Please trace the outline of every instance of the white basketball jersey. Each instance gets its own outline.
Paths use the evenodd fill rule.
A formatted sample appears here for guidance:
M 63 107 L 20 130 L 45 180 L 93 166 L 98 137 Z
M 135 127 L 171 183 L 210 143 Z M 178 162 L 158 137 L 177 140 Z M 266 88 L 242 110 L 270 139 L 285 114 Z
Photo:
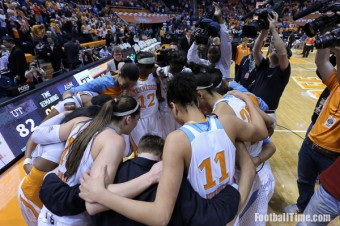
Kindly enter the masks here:
M 83 155 L 76 173 L 69 178 L 68 178 L 66 182 L 65 179 L 64 174 L 65 174 L 67 170 L 66 165 L 67 160 L 69 151 L 71 144 L 77 136 L 79 132 L 81 129 L 85 129 L 89 122 L 86 124 L 79 124 L 71 133 L 67 141 L 66 147 L 62 156 L 58 169 L 58 176 L 68 184 L 68 185 L 73 186 L 79 184 L 83 173 L 86 172 L 90 172 L 91 168 L 92 168 L 93 160 L 91 153 L 91 149 L 92 143 L 95 137 L 95 134 L 92 138 L 88 144 L 85 150 Z
M 169 111 L 170 113 L 170 108 L 168 107 L 167 98 L 167 89 L 168 83 L 174 76 L 173 74 L 169 72 L 169 66 L 168 66 L 160 68 L 163 70 L 165 77 L 160 77 L 161 95 L 164 100 L 165 101 L 160 102 L 160 110 L 165 111 Z M 181 72 L 189 73 L 192 72 L 190 68 L 183 67 L 182 71 Z
M 225 132 L 222 126 L 216 116 L 209 116 L 207 122 L 191 124 L 187 123 L 180 128 L 187 136 L 191 143 L 192 155 L 187 178 L 194 190 L 203 198 L 210 199 L 220 192 L 224 188 L 229 184 L 233 184 L 233 179 L 235 168 L 235 154 L 236 148 Z
M 151 74 L 150 73 L 146 80 L 144 80 L 138 79 L 137 83 L 131 90 L 131 95 L 139 102 L 141 111 L 140 117 L 143 118 L 149 117 L 156 113 L 158 110 L 158 104 L 159 106 L 158 100 L 156 95 L 157 85 L 155 77 Z
M 213 110 L 217 105 L 218 103 L 222 102 L 226 102 L 233 110 L 238 118 L 244 121 L 244 122 L 251 123 L 251 117 L 249 112 L 247 109 L 246 103 L 242 100 L 232 95 L 227 94 L 221 99 L 217 101 L 214 105 Z M 252 144 L 249 142 L 245 142 L 245 144 L 249 154 L 254 157 L 258 155 L 262 150 L 262 145 L 263 141 L 260 141 Z

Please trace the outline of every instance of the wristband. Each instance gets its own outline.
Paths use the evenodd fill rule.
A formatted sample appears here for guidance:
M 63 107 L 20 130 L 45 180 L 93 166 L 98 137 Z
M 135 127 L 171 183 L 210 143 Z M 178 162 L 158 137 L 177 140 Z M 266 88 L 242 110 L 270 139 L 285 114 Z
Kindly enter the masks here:
M 68 103 L 74 103 L 75 105 L 75 99 L 74 101 L 73 97 L 68 97 L 70 98 L 67 98 L 63 100 L 64 104 L 64 105 Z
M 71 96 L 67 97 L 62 99 L 64 100 L 69 99 L 73 99 L 73 97 Z
M 27 158 L 29 157 L 25 158 L 23 165 L 32 164 L 33 162 L 32 158 Z

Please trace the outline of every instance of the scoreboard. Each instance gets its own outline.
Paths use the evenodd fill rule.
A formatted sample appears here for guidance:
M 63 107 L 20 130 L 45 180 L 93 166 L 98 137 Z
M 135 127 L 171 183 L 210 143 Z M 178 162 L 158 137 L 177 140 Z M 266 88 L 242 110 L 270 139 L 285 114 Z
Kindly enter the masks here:
M 91 80 L 95 77 L 100 77 L 106 75 L 106 64 L 113 58 L 110 57 L 99 60 L 94 63 L 84 67 L 77 71 L 72 71 L 59 76 L 43 83 L 39 86 L 32 90 L 19 96 L 0 104 L 0 173 L 3 173 L 6 169 L 20 158 L 22 157 L 25 150 L 26 142 L 32 133 L 60 100 L 62 100 L 62 94 L 74 86 L 80 85 Z

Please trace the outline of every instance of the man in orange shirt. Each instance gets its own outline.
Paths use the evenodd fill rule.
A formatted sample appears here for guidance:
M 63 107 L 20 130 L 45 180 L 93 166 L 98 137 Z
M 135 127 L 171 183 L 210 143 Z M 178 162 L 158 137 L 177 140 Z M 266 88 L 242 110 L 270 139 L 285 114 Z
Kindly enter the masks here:
M 250 48 L 249 49 L 247 45 L 248 43 L 248 38 L 243 38 L 242 42 L 241 44 L 237 46 L 235 60 L 235 76 L 237 73 L 238 69 L 240 66 L 241 62 L 244 57 L 249 55 L 251 53 Z
M 309 53 L 312 49 L 314 45 L 315 37 L 311 37 L 313 38 L 307 38 L 306 41 L 306 46 L 305 51 L 302 57 L 306 57 L 307 58 L 309 54 Z
M 331 50 L 336 54 L 337 62 L 337 71 L 329 61 L 330 49 L 319 49 L 316 55 L 315 62 L 318 70 L 324 83 L 330 91 L 329 97 L 312 129 L 305 139 L 302 145 L 299 153 L 298 168 L 298 181 L 299 197 L 296 204 L 290 205 L 285 208 L 285 212 L 290 213 L 303 212 L 314 193 L 315 183 L 317 176 L 330 166 L 340 155 L 340 48 L 337 47 Z

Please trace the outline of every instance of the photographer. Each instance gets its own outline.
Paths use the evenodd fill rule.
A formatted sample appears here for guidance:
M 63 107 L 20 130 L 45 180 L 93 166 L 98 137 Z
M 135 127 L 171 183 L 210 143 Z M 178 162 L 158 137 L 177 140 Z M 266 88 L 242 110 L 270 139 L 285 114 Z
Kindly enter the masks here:
M 340 101 L 340 75 L 339 71 L 340 67 L 340 47 L 336 47 L 331 49 L 336 56 L 337 71 L 329 60 L 330 52 L 330 48 L 322 49 L 318 49 L 316 54 L 315 61 L 317 69 L 321 76 L 322 81 L 326 85 L 330 92 L 329 96 L 314 125 L 304 140 L 299 152 L 298 167 L 298 183 L 299 196 L 296 204 L 289 205 L 284 209 L 286 213 L 296 213 L 304 211 L 304 214 L 313 214 L 317 211 L 321 213 L 322 210 L 327 210 L 327 214 L 331 215 L 332 220 L 334 217 L 334 207 L 338 204 L 333 204 L 330 198 L 330 193 L 334 197 L 339 197 L 334 192 L 340 186 L 335 182 L 338 180 L 339 174 L 328 175 L 327 182 L 324 176 L 320 176 L 321 185 L 318 191 L 314 194 L 315 185 L 318 175 L 326 175 L 322 173 L 335 162 L 340 155 L 340 141 L 339 137 L 340 131 L 340 117 L 339 113 Z M 324 199 L 322 195 L 327 195 Z M 336 210 L 338 216 L 338 207 Z M 339 200 L 336 201 L 339 205 Z
M 223 19 L 220 7 L 214 2 L 215 11 L 214 15 L 217 19 L 217 20 L 220 25 L 220 42 L 215 42 L 209 47 L 207 56 L 208 60 L 203 59 L 199 57 L 198 52 L 198 45 L 195 41 L 191 46 L 189 50 L 187 55 L 188 63 L 192 62 L 204 66 L 209 66 L 211 65 L 220 70 L 223 76 L 224 80 L 230 76 L 230 67 L 232 54 L 231 43 L 229 37 L 229 33 Z
M 276 116 L 275 112 L 279 104 L 279 101 L 285 88 L 288 83 L 291 71 L 290 63 L 285 44 L 279 36 L 276 26 L 278 22 L 278 14 L 273 11 L 272 14 L 268 13 L 269 29 L 262 29 L 260 33 L 255 42 L 253 50 L 253 55 L 256 65 L 257 71 L 254 83 L 253 81 L 253 87 L 249 90 L 257 96 L 262 98 L 268 105 L 269 109 L 266 113 L 270 115 L 274 120 L 276 125 Z M 269 59 L 264 58 L 261 51 L 262 46 L 264 41 L 270 31 L 272 35 L 272 40 L 268 51 L 269 55 Z
M 41 68 L 36 66 L 38 65 L 34 62 L 33 61 L 30 65 L 30 69 L 25 72 L 25 78 L 28 80 L 25 82 L 29 83 L 33 82 L 34 84 L 38 84 L 43 82 L 45 80 L 44 77 L 46 74 L 44 70 Z

